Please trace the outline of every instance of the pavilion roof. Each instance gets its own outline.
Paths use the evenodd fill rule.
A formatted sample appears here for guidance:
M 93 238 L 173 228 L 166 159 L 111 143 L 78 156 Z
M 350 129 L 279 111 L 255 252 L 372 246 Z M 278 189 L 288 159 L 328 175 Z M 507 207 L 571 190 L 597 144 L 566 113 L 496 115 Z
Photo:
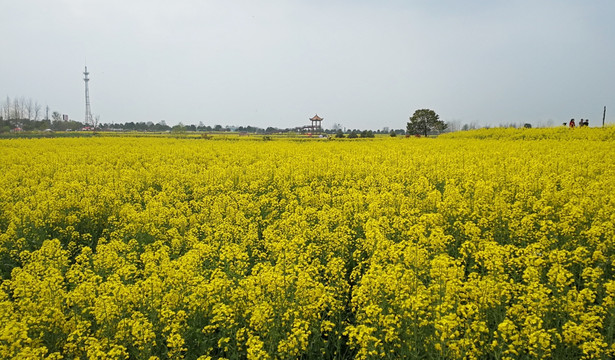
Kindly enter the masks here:
M 320 117 L 316 114 L 314 117 L 310 118 L 310 120 L 315 121 L 321 121 L 324 119 Z

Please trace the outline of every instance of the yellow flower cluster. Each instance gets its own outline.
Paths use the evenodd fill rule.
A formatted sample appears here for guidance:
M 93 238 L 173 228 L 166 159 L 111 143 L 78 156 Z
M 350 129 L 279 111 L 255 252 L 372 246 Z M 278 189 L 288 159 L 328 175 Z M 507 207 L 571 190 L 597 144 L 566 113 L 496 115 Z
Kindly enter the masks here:
M 433 139 L 378 138 L 369 140 L 215 140 L 135 137 L 104 137 L 0 141 L 0 359 L 394 359 L 570 359 L 613 358 L 615 352 L 615 130 L 581 129 L 482 130 Z

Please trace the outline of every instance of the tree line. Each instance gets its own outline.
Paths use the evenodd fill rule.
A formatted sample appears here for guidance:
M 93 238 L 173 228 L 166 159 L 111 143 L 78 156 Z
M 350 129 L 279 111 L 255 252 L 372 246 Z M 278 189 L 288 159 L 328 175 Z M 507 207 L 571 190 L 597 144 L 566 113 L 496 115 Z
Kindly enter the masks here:
M 0 105 L 0 133 L 15 131 L 75 131 L 84 129 L 88 125 L 80 121 L 68 119 L 57 111 L 53 111 L 50 118 L 48 105 L 43 109 L 42 105 L 36 101 L 22 97 L 12 99 L 8 96 Z M 107 131 L 173 132 L 232 132 L 266 134 L 297 132 L 305 131 L 305 129 L 297 128 L 284 128 L 270 127 L 264 128 L 253 126 L 238 126 L 206 125 L 201 122 L 197 125 L 192 124 L 186 125 L 180 123 L 174 126 L 168 126 L 164 120 L 157 123 L 151 122 L 139 122 L 109 123 L 99 124 L 98 117 L 93 130 Z M 449 124 L 442 121 L 434 111 L 429 109 L 420 109 L 415 112 L 408 123 L 406 129 L 394 129 L 390 130 L 386 127 L 381 130 L 342 129 L 341 124 L 334 124 L 332 129 L 322 129 L 320 133 L 333 135 L 339 138 L 345 137 L 352 138 L 366 138 L 373 137 L 377 134 L 387 134 L 391 136 L 404 135 L 421 135 L 425 136 L 446 130 Z
M 103 123 L 98 124 L 95 131 L 127 131 L 150 132 L 234 132 L 256 134 L 271 134 L 297 132 L 302 130 L 295 128 L 287 128 L 269 127 L 263 128 L 255 126 L 240 126 L 206 125 L 201 122 L 197 125 L 191 124 L 185 125 L 181 123 L 173 126 L 168 125 L 164 120 L 157 123 L 148 122 Z M 49 119 L 44 118 L 40 119 L 30 119 L 22 117 L 5 116 L 4 107 L 0 112 L 0 134 L 17 130 L 24 131 L 77 131 L 81 130 L 86 126 L 83 122 L 74 120 L 63 120 L 61 114 L 54 111 Z M 336 129 L 322 129 L 321 133 L 326 134 L 347 136 L 351 138 L 358 137 L 372 137 L 376 134 L 386 134 L 393 133 L 402 135 L 406 132 L 402 129 L 390 130 L 383 128 L 382 130 Z
M 0 132 L 7 132 L 17 129 L 27 131 L 43 131 L 49 129 L 53 129 L 58 131 L 77 130 L 83 128 L 83 123 L 69 120 L 64 121 L 61 114 L 55 110 L 50 114 L 49 106 L 44 107 L 37 101 L 30 98 L 20 97 L 10 98 L 8 95 L 0 104 Z
M 36 101 L 32 100 L 31 98 L 27 99 L 23 97 L 11 99 L 8 95 L 5 100 L 1 105 L 0 110 L 0 116 L 3 120 L 20 119 L 34 120 L 37 121 L 42 119 L 43 115 L 42 111 L 43 111 L 42 105 Z M 45 108 L 48 112 L 48 107 Z

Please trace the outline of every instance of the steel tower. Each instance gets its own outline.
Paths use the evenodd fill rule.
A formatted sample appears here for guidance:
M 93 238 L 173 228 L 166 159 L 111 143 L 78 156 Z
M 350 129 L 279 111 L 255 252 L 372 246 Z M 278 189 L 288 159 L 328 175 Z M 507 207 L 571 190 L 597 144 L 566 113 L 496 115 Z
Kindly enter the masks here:
M 89 79 L 88 77 L 89 73 L 87 69 L 87 66 L 85 66 L 84 76 L 85 88 L 85 123 L 84 121 L 85 126 L 93 126 L 93 121 L 90 104 L 89 92 L 89 88 L 88 83 L 89 83 Z

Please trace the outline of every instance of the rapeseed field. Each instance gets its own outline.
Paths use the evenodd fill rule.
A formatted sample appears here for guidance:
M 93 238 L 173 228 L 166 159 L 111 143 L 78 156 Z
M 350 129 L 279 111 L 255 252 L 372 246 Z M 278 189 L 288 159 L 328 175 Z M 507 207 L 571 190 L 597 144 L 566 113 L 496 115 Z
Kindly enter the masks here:
M 112 137 L 0 140 L 0 359 L 374 359 L 605 359 L 615 357 L 615 129 L 562 129 L 484 130 L 456 133 L 434 138 L 380 138 L 365 140 L 338 140 L 180 139 L 160 137 Z

